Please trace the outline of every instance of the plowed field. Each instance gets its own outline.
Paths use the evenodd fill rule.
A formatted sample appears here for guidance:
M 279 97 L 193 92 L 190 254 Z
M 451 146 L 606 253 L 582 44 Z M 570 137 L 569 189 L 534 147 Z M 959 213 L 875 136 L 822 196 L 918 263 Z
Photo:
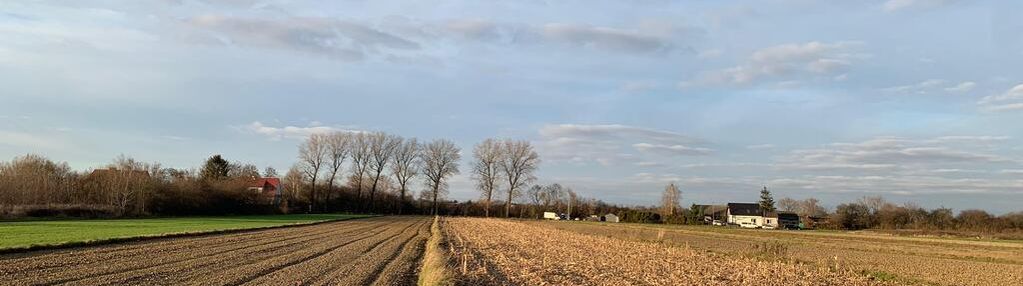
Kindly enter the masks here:
M 83 285 L 284 285 L 414 285 L 425 242 L 430 234 L 431 219 L 423 217 L 381 217 L 234 234 L 157 240 L 105 246 L 0 256 L 0 285 L 27 285 L 50 284 Z

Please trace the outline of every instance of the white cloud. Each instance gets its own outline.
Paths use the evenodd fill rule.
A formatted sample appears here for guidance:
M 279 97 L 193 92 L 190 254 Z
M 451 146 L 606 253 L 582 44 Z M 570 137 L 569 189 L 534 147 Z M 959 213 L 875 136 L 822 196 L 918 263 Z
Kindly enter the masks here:
M 775 145 L 771 144 L 759 144 L 755 145 L 750 145 L 746 146 L 746 149 L 753 150 L 759 150 L 772 149 L 776 147 Z
M 702 140 L 687 136 L 676 132 L 616 124 L 603 125 L 559 124 L 543 126 L 539 131 L 540 139 L 537 145 L 542 155 L 555 161 L 562 161 L 583 164 L 590 162 L 595 162 L 604 166 L 616 165 L 620 163 L 631 164 L 636 161 L 657 161 L 655 160 L 644 160 L 631 152 L 638 150 L 642 152 L 660 151 L 675 154 L 681 154 L 689 152 L 709 152 L 709 149 L 687 147 L 692 144 L 703 144 Z
M 713 150 L 706 148 L 691 147 L 682 145 L 668 145 L 660 144 L 639 143 L 631 145 L 640 152 L 657 153 L 671 155 L 693 156 L 694 155 L 709 155 Z
M 852 62 L 866 56 L 852 52 L 861 44 L 856 42 L 837 42 L 833 43 L 809 42 L 787 44 L 769 47 L 753 52 L 743 64 L 723 69 L 704 72 L 691 81 L 683 83 L 682 86 L 705 85 L 747 85 L 766 80 L 790 80 L 797 77 L 824 78 L 831 79 L 846 73 L 852 67 Z
M 569 124 L 559 124 L 557 125 L 549 125 L 543 126 L 540 130 L 540 135 L 549 138 L 581 138 L 595 140 L 618 139 L 635 139 L 641 141 L 652 141 L 674 143 L 679 144 L 703 142 L 702 140 L 671 131 L 661 130 L 617 124 L 599 125 Z
M 1019 84 L 1005 92 L 1000 94 L 985 96 L 977 103 L 987 110 L 992 111 L 1000 111 L 1023 110 L 1023 84 Z
M 895 93 L 925 94 L 931 91 L 935 88 L 945 83 L 945 81 L 940 79 L 929 79 L 918 83 L 907 85 L 897 86 L 885 88 L 884 87 L 883 91 Z
M 918 83 L 906 85 L 889 87 L 881 90 L 883 91 L 893 93 L 916 94 L 922 94 L 939 93 L 942 91 L 949 93 L 962 93 L 970 91 L 976 87 L 976 83 L 971 81 L 966 81 L 951 85 L 947 84 L 947 81 L 940 79 L 929 79 Z
M 643 162 L 639 162 L 635 163 L 636 166 L 643 167 L 659 167 L 664 166 L 664 164 L 659 162 L 645 161 Z
M 994 164 L 1019 164 L 1014 159 L 994 154 L 988 153 L 992 142 L 1004 140 L 1009 137 L 995 136 L 945 136 L 928 139 L 912 139 L 896 137 L 880 137 L 857 143 L 834 143 L 818 149 L 797 149 L 778 159 L 778 167 L 784 169 L 831 171 L 841 170 L 890 174 L 894 171 L 917 173 L 930 172 L 934 170 L 942 170 L 961 169 L 960 166 L 988 167 Z
M 62 144 L 62 140 L 58 140 L 53 138 L 48 138 L 38 135 L 20 132 L 6 131 L 0 130 L 0 145 L 5 145 L 24 148 L 31 150 L 35 148 L 41 148 L 55 150 L 64 149 L 66 146 Z
M 463 19 L 446 22 L 439 30 L 457 39 L 504 43 L 529 44 L 559 44 L 577 48 L 589 48 L 603 51 L 639 54 L 656 54 L 680 49 L 691 50 L 687 44 L 703 31 L 689 26 L 647 21 L 630 28 L 599 26 L 585 24 L 552 22 L 532 24 L 518 23 L 500 23 L 478 19 Z
M 304 18 L 298 17 L 282 20 L 214 15 L 207 15 L 192 18 L 187 21 L 195 33 L 192 37 L 210 42 L 264 48 L 287 49 L 324 55 L 345 60 L 361 60 L 368 54 L 378 53 L 382 51 L 411 50 L 421 49 L 419 44 L 403 37 L 384 32 L 364 24 L 329 18 Z
M 991 142 L 995 142 L 1004 141 L 1012 138 L 1009 136 L 965 136 L 959 135 L 957 136 L 943 136 L 934 138 L 929 140 L 925 140 L 925 142 L 935 142 L 939 143 L 946 142 L 976 142 L 980 143 Z
M 945 88 L 945 91 L 952 92 L 968 92 L 972 90 L 976 87 L 976 83 L 971 81 L 964 81 L 966 82 L 962 82 L 955 86 Z
M 605 50 L 641 53 L 663 52 L 672 48 L 671 42 L 658 36 L 645 34 L 635 30 L 627 30 L 604 27 L 557 23 L 552 23 L 541 26 L 539 32 L 545 39 L 585 47 L 592 47 Z
M 806 176 L 794 178 L 780 178 L 769 181 L 768 185 L 777 188 L 792 188 L 824 192 L 847 193 L 883 193 L 909 195 L 932 194 L 952 194 L 1015 193 L 1018 189 L 1023 188 L 1023 180 L 999 180 L 964 178 L 950 178 L 931 176 L 879 176 L 872 175 L 860 176 L 828 175 L 830 176 Z
M 936 8 L 957 2 L 959 0 L 887 0 L 881 7 L 887 12 L 894 12 L 902 10 L 917 9 L 927 9 Z
M 335 132 L 363 132 L 361 131 L 348 129 L 337 127 L 323 126 L 316 124 L 304 127 L 294 126 L 290 126 L 274 127 L 265 125 L 258 121 L 256 121 L 244 126 L 236 127 L 236 128 L 246 132 L 262 135 L 271 140 L 290 139 L 304 139 L 312 134 Z

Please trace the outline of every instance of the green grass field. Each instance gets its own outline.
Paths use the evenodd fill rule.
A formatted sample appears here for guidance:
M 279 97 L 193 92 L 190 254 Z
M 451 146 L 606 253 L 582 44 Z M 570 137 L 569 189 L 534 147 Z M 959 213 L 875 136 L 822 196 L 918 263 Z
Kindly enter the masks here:
M 166 218 L 134 219 L 78 220 L 0 222 L 0 249 L 22 248 L 49 245 L 75 244 L 106 240 L 168 235 L 173 234 L 207 232 L 229 230 L 259 228 L 295 224 L 311 223 L 330 220 L 340 220 L 365 217 L 364 215 L 320 214 L 299 214 L 295 215 L 269 215 L 247 216 Z

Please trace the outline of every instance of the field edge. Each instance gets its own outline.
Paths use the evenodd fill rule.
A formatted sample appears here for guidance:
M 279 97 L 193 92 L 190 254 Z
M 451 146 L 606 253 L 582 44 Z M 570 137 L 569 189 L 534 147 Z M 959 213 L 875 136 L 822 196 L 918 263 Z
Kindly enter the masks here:
M 35 244 L 27 246 L 0 248 L 0 255 L 13 254 L 19 254 L 40 251 L 65 249 L 83 247 L 89 247 L 123 243 L 163 239 L 207 236 L 214 235 L 241 233 L 273 229 L 315 225 L 333 222 L 367 218 L 380 217 L 380 215 L 350 215 L 352 216 L 341 217 L 309 222 L 300 222 L 278 225 L 255 227 L 232 228 L 216 230 L 183 232 L 125 237 L 120 237 L 100 239 L 49 244 Z
M 435 216 L 431 226 L 431 235 L 427 242 L 423 256 L 417 285 L 422 286 L 436 286 L 453 285 L 451 272 L 448 266 L 447 260 L 448 258 L 443 246 L 443 234 L 440 228 L 441 221 L 439 216 Z

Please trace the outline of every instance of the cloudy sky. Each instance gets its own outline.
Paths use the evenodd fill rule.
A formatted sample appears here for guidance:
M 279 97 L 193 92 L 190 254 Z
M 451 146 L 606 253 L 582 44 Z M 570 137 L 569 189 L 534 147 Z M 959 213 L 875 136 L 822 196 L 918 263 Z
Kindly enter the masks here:
M 100 166 L 121 154 L 174 167 L 196 167 L 210 154 L 221 153 L 231 160 L 286 169 L 294 163 L 297 142 L 309 133 L 333 130 L 374 130 L 423 139 L 450 138 L 466 150 L 486 137 L 530 139 L 544 159 L 539 175 L 543 183 L 560 182 L 585 195 L 625 204 L 654 204 L 666 182 L 676 182 L 682 186 L 684 204 L 754 201 L 761 185 L 767 185 L 780 197 L 817 197 L 830 206 L 867 195 L 881 195 L 896 202 L 915 201 L 926 207 L 983 208 L 999 213 L 1019 210 L 1023 195 L 1023 54 L 1023 5 L 1000 1 L 911 0 L 870 1 L 554 1 L 222 1 L 5 1 L 0 4 L 0 159 L 36 152 L 83 170 Z M 466 175 L 455 178 L 450 195 L 456 199 L 476 198 Z

